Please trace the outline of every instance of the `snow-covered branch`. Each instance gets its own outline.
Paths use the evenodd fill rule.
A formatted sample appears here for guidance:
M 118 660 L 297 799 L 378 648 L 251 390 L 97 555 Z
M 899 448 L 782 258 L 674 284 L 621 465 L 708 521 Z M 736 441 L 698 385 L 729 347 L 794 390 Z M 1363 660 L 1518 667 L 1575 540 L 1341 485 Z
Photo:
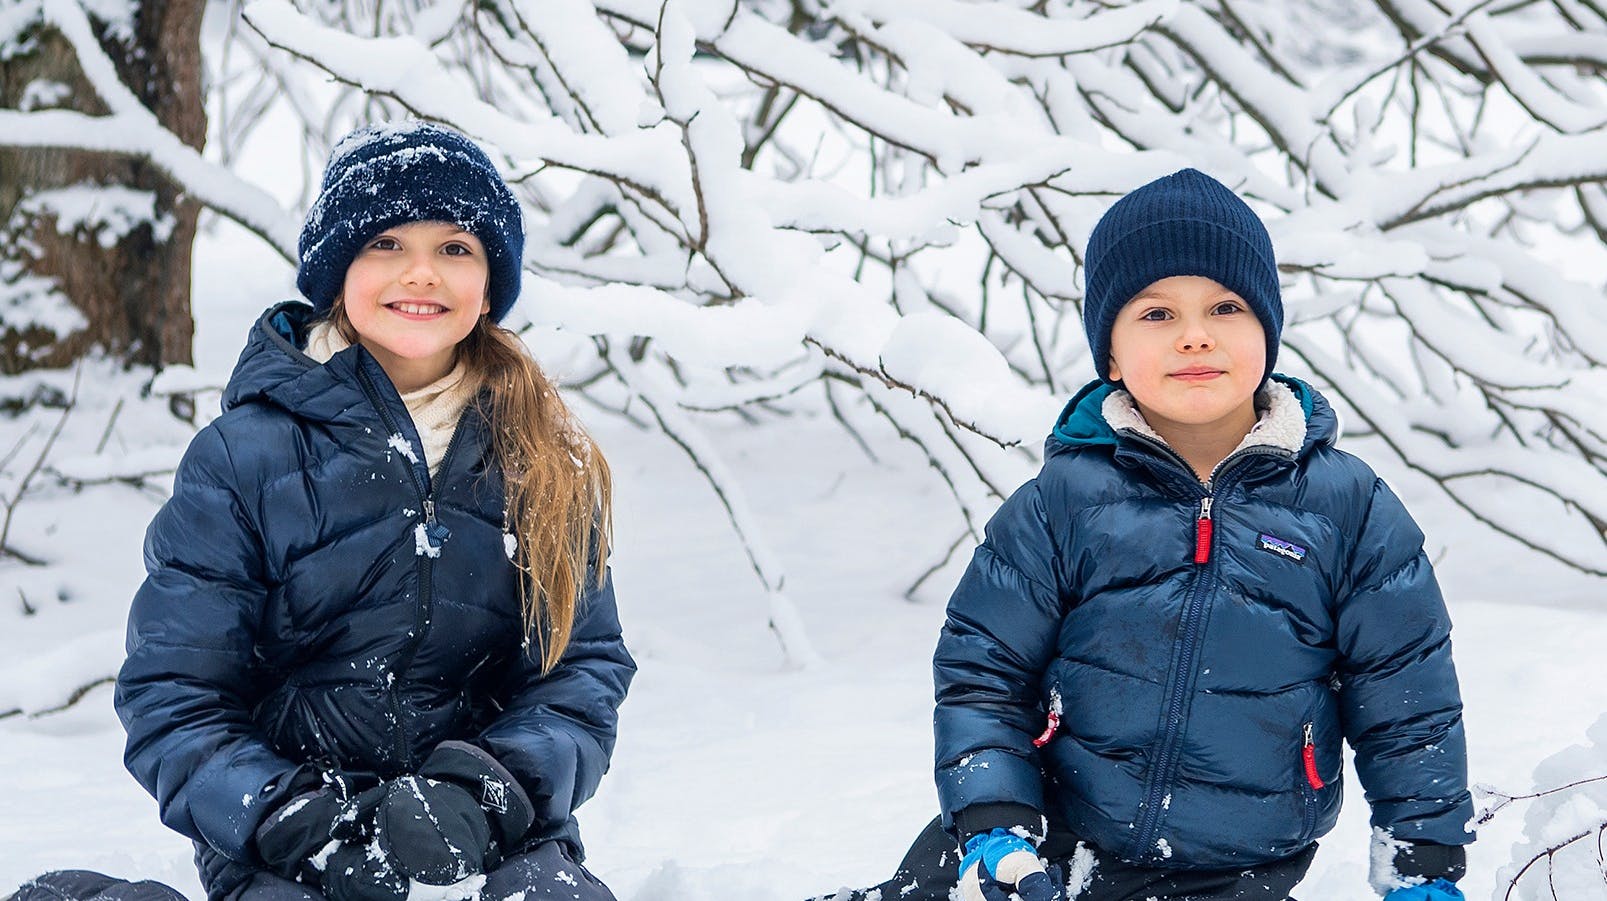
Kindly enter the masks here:
M 1541 763 L 1535 771 L 1535 782 L 1546 787 L 1527 793 L 1506 792 L 1488 785 L 1474 785 L 1474 795 L 1487 801 L 1474 824 L 1482 826 L 1504 812 L 1513 802 L 1528 802 L 1523 840 L 1513 846 L 1511 862 L 1498 871 L 1496 898 L 1523 901 L 1561 901 L 1601 897 L 1607 890 L 1607 870 L 1603 869 L 1603 847 L 1607 840 L 1607 716 L 1603 716 L 1587 732 L 1587 742 L 1566 748 Z
M 149 113 L 126 112 L 103 116 L 92 116 L 65 110 L 22 112 L 0 109 L 0 144 L 15 147 L 45 147 L 78 149 L 147 159 L 162 170 L 195 199 L 251 231 L 290 260 L 296 259 L 296 240 L 300 225 L 297 217 L 285 211 L 267 192 L 206 159 L 158 124 Z
M 814 347 L 884 409 L 889 388 L 925 402 L 943 422 L 1006 447 L 1035 447 L 1067 391 L 1087 374 L 1078 321 L 1080 246 L 1112 197 L 1182 164 L 1211 169 L 1263 206 L 1289 275 L 1292 356 L 1397 453 L 1396 465 L 1428 474 L 1475 517 L 1579 568 L 1607 572 L 1607 482 L 1599 287 L 1558 280 L 1532 248 L 1568 214 L 1542 210 L 1542 198 L 1603 182 L 1606 137 L 1582 73 L 1560 77 L 1552 57 L 1590 58 L 1603 34 L 1562 17 L 1479 3 L 1449 14 L 1412 0 L 1341 13 L 1258 2 L 1074 3 L 1048 10 L 961 0 L 838 0 L 819 12 L 729 0 L 570 0 L 533 7 L 529 0 L 496 0 L 474 16 L 475 32 L 505 71 L 489 81 L 427 28 L 358 38 L 349 17 L 326 27 L 282 0 L 256 0 L 245 15 L 267 41 L 356 89 L 464 129 L 501 149 L 515 178 L 561 169 L 590 176 L 532 230 L 529 316 L 585 334 L 634 338 L 677 367 L 785 369 Z M 1491 497 L 1491 480 L 1556 502 L 1574 540 L 1542 539 Z M 710 404 L 707 378 L 667 388 L 681 409 L 724 408 L 727 396 L 769 403 L 795 389 L 743 388 L 729 379 Z M 518 96 L 517 115 L 469 91 L 471 80 Z M 979 472 L 949 466 L 941 474 L 998 492 Z M 1497 87 L 1513 98 L 1494 127 Z M 976 289 L 956 292 L 955 272 L 968 270 Z M 1112 152 L 1111 137 L 1142 150 Z M 961 500 L 969 520 L 986 506 Z
M 1607 103 L 1600 101 L 1607 21 L 1552 5 L 1468 3 L 1449 11 L 1422 0 L 1312 6 L 1261 0 L 1080 1 L 1031 7 L 988 0 L 841 0 L 819 5 L 754 0 L 506 0 L 404 4 L 254 0 L 242 8 L 265 84 L 284 85 L 282 105 L 303 122 L 308 155 L 362 114 L 352 97 L 453 125 L 491 146 L 530 210 L 523 317 L 631 350 L 632 366 L 675 374 L 653 389 L 683 434 L 698 414 L 817 402 L 811 384 L 829 379 L 834 414 L 852 428 L 842 402 L 870 407 L 925 450 L 973 529 L 1035 451 L 1066 394 L 1091 375 L 1080 327 L 1081 251 L 1092 225 L 1116 195 L 1182 165 L 1200 166 L 1235 186 L 1265 214 L 1283 262 L 1293 374 L 1310 377 L 1395 455 L 1379 468 L 1423 472 L 1475 518 L 1581 570 L 1607 572 L 1607 331 L 1601 327 L 1602 265 L 1556 270 L 1558 260 L 1607 262 Z M 288 255 L 292 218 L 150 124 L 82 45 L 88 76 L 110 96 L 101 119 L 56 110 L 0 111 L 0 130 L 12 144 L 62 142 L 148 156 L 206 203 L 253 227 Z M 41 0 L 47 15 L 78 29 L 73 0 Z M 333 106 L 299 83 L 333 79 L 340 93 Z M 1537 532 L 1532 502 L 1557 511 Z M 244 122 L 263 102 L 248 90 Z
M 39 7 L 40 22 L 57 30 L 72 46 L 81 70 L 110 113 L 98 116 L 57 109 L 30 111 L 0 109 L 0 146 L 72 148 L 147 159 L 168 174 L 185 192 L 260 236 L 289 260 L 295 257 L 296 217 L 282 209 L 265 191 L 206 159 L 158 122 L 157 118 L 118 77 L 114 64 L 95 39 L 83 7 L 75 0 L 43 0 Z
M 817 666 L 822 660 L 810 641 L 796 607 L 785 592 L 785 570 L 757 522 L 742 491 L 712 441 L 673 404 L 675 394 L 664 376 L 632 361 L 613 350 L 604 349 L 604 357 L 634 396 L 647 406 L 660 427 L 685 453 L 708 482 L 741 537 L 751 565 L 763 585 L 769 608 L 769 626 L 776 635 L 789 662 L 800 667 Z

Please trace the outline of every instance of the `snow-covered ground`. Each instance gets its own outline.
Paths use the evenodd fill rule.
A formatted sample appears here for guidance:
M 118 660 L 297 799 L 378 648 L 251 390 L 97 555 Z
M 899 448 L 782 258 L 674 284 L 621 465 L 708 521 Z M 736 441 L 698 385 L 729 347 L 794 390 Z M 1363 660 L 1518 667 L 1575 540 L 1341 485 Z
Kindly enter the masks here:
M 873 463 L 828 417 L 804 418 L 755 430 L 731 421 L 710 424 L 787 573 L 785 585 L 825 663 L 811 670 L 788 670 L 767 627 L 764 594 L 712 493 L 681 452 L 663 437 L 581 405 L 615 467 L 618 485 L 616 581 L 627 638 L 642 668 L 625 707 L 613 771 L 580 815 L 593 869 L 624 901 L 781 900 L 883 879 L 936 806 L 930 775 L 930 657 L 947 593 L 968 553 L 961 554 L 908 602 L 903 590 L 939 557 L 960 528 L 950 500 L 918 454 L 889 433 L 870 435 L 881 460 Z M 1600 651 L 1607 643 L 1601 581 L 1570 575 L 1459 519 L 1420 484 L 1398 485 L 1424 521 L 1456 623 L 1456 653 L 1466 701 L 1473 779 L 1516 792 L 1530 790 L 1537 763 L 1574 743 L 1607 707 Z M 198 898 L 189 844 L 159 824 L 153 803 L 120 767 L 122 735 L 103 684 L 61 713 L 0 719 L 0 893 L 47 868 L 82 867 L 167 882 Z M 80 596 L 26 619 L 8 616 L 0 636 L 0 672 L 58 683 L 109 672 L 116 666 L 123 610 L 140 577 L 139 543 L 156 499 L 102 488 L 93 510 L 69 497 L 25 509 L 18 522 L 81 555 Z M 224 252 L 240 244 L 214 236 L 198 252 L 198 368 L 204 373 L 228 369 L 253 313 L 288 290 L 288 269 L 278 262 Z M 1366 807 L 1352 778 L 1347 808 L 1298 894 L 1302 901 L 1366 899 Z M 1489 898 L 1523 825 L 1518 805 L 1488 826 L 1470 854 L 1469 898 Z M 73 645 L 46 652 L 69 635 Z

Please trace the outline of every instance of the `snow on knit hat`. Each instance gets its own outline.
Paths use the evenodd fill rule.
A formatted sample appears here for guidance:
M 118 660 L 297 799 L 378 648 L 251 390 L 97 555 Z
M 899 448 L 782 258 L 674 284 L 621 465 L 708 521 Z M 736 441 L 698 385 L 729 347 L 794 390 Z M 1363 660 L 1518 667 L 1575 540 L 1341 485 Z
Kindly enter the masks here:
M 348 267 L 366 242 L 389 228 L 415 221 L 450 222 L 475 235 L 485 246 L 489 271 L 488 290 L 491 321 L 501 321 L 519 294 L 524 234 L 520 204 L 484 152 L 461 133 L 422 121 L 379 122 L 353 131 L 334 146 L 319 195 L 309 212 L 299 239 L 298 287 L 320 313 L 327 312 L 342 288 Z
M 1265 329 L 1266 365 L 1263 381 L 1273 372 L 1284 316 L 1274 251 L 1265 226 L 1247 204 L 1222 183 L 1190 167 L 1145 184 L 1122 197 L 1102 216 L 1091 234 L 1085 256 L 1086 290 L 1083 308 L 1084 325 L 1097 373 L 1108 382 L 1112 327 L 1122 307 L 1152 283 L 1171 276 L 1203 276 L 1214 280 L 1244 299 Z

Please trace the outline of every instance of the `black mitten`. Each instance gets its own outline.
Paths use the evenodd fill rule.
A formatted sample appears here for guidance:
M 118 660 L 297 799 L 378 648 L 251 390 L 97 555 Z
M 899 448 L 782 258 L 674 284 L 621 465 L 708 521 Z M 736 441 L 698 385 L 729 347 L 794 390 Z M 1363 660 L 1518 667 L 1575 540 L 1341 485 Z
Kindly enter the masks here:
M 534 807 L 526 792 L 507 769 L 483 749 L 463 741 L 446 741 L 437 746 L 419 769 L 418 776 L 460 786 L 475 799 L 491 824 L 499 847 L 506 852 L 517 848 L 534 821 Z
M 370 832 L 373 813 L 381 798 L 374 789 L 354 795 L 348 782 L 339 775 L 328 775 L 309 782 L 322 786 L 296 794 L 269 815 L 257 829 L 255 839 L 259 854 L 273 871 L 287 878 L 303 877 L 315 883 L 318 878 L 318 858 L 331 842 L 355 839 Z
M 487 816 L 473 796 L 457 785 L 416 776 L 403 776 L 389 783 L 375 818 L 376 838 L 381 850 L 398 875 L 431 885 L 449 885 L 492 868 L 499 862 Z
M 387 857 L 375 844 L 375 838 L 342 843 L 325 861 L 320 883 L 323 895 L 329 901 L 406 901 L 410 887 L 405 878 L 397 872 Z

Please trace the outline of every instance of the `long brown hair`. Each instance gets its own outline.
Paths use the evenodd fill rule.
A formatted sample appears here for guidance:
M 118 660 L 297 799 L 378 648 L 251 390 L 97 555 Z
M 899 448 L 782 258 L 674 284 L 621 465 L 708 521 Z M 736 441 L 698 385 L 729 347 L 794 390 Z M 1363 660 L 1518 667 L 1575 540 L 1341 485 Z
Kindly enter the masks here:
M 471 333 L 458 346 L 459 358 L 482 387 L 475 402 L 492 432 L 492 449 L 504 475 L 504 527 L 517 544 L 510 556 L 518 570 L 525 635 L 539 644 L 542 672 L 551 671 L 569 645 L 578 604 L 589 570 L 599 588 L 603 584 L 611 536 L 611 472 L 604 456 L 559 395 L 518 336 L 482 315 Z M 360 339 L 338 297 L 328 318 L 350 344 Z

